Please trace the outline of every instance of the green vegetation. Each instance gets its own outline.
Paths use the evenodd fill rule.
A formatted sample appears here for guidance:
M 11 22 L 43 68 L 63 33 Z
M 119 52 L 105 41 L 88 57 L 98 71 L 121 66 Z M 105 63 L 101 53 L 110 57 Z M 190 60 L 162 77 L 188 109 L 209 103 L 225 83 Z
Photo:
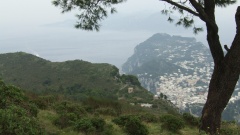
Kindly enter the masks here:
M 152 94 L 142 88 L 137 80 L 135 76 L 119 75 L 117 68 L 106 64 L 93 64 L 86 62 L 78 61 L 59 63 L 52 63 L 25 53 L 16 53 L 12 54 L 0 55 L 0 71 L 2 77 L 10 82 L 19 86 L 25 86 L 24 90 L 11 85 L 7 85 L 2 81 L 0 81 L 0 134 L 13 135 L 33 134 L 60 135 L 149 135 L 160 135 L 179 134 L 183 135 L 198 134 L 198 119 L 188 114 L 180 115 L 172 104 L 168 101 L 162 98 L 153 100 Z M 223 122 L 222 129 L 218 132 L 224 135 L 239 134 L 239 128 L 235 123 Z M 154 105 L 150 108 L 140 107 L 140 103 L 148 103 Z M 128 87 L 133 88 L 133 93 L 128 93 Z M 93 82 L 88 82 L 89 76 Z M 46 77 L 45 81 L 40 79 Z M 77 82 L 81 79 L 83 83 Z M 74 74 L 73 69 L 76 73 Z
M 183 113 L 183 118 L 189 126 L 198 126 L 199 124 L 199 119 L 195 117 L 188 113 Z
M 118 101 L 110 99 L 105 99 L 89 97 L 82 101 L 77 101 L 66 98 L 60 94 L 58 95 L 45 95 L 45 96 L 32 93 L 13 86 L 8 86 L 1 81 L 0 90 L 1 101 L 0 103 L 1 107 L 0 112 L 0 134 L 7 134 L 11 135 L 22 134 L 35 134 L 58 135 L 126 135 L 149 135 L 147 134 L 155 135 L 164 134 L 162 135 L 177 134 L 185 135 L 194 134 L 198 134 L 196 121 L 199 120 L 189 114 L 180 115 L 176 111 L 168 110 L 163 111 L 160 103 L 158 104 L 159 108 L 144 108 L 137 105 L 132 105 L 125 101 L 120 100 Z M 224 135 L 239 134 L 239 127 L 233 122 L 222 122 L 222 128 L 219 132 Z
M 185 127 L 185 124 L 183 120 L 179 117 L 175 116 L 171 114 L 166 114 L 160 117 L 160 121 L 163 123 L 162 126 L 163 129 L 166 129 L 172 132 L 176 132 L 174 133 L 178 132 Z
M 80 60 L 69 61 L 63 62 L 51 62 L 27 53 L 20 52 L 16 53 L 0 54 L 0 76 L 6 83 L 14 85 L 35 93 L 42 94 L 42 95 L 53 94 L 57 95 L 60 94 L 64 94 L 66 98 L 82 101 L 90 97 L 105 98 L 114 100 L 118 100 L 120 98 L 126 100 L 131 100 L 131 102 L 148 102 L 152 100 L 153 95 L 142 87 L 141 86 L 138 80 L 135 76 L 127 75 L 120 75 L 118 70 L 115 66 L 108 64 L 94 64 Z M 134 87 L 135 92 L 129 95 L 128 90 L 129 87 Z M 39 105 L 42 104 L 44 108 L 44 103 L 39 103 Z
M 130 115 L 124 115 L 126 116 L 121 116 L 114 119 L 113 118 L 113 122 L 121 127 L 127 134 L 132 135 L 147 135 L 149 132 L 147 128 L 140 120 L 138 116 Z
M 44 133 L 44 130 L 40 127 L 40 123 L 38 122 L 36 117 L 37 117 L 38 110 L 36 106 L 28 100 L 28 99 L 24 94 L 22 90 L 18 88 L 13 86 L 9 86 L 5 85 L 6 84 L 1 81 L 0 82 L 0 134 L 7 135 L 17 135 L 34 134 L 39 135 Z

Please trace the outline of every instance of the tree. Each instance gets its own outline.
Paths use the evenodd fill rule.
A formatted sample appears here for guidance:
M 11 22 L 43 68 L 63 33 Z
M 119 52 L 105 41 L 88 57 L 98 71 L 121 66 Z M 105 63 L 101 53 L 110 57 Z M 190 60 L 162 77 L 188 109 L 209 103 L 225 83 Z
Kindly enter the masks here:
M 236 25 L 236 34 L 234 39 L 230 48 L 224 46 L 227 51 L 225 55 L 223 49 L 222 45 L 220 42 L 218 32 L 218 26 L 215 19 L 215 6 L 224 7 L 236 3 L 236 0 L 159 0 L 169 4 L 169 8 L 162 10 L 162 13 L 169 15 L 168 22 L 174 22 L 170 15 L 175 10 L 182 14 L 180 19 L 175 23 L 178 25 L 182 25 L 185 27 L 193 27 L 194 33 L 197 33 L 203 29 L 193 26 L 194 22 L 194 17 L 198 18 L 203 21 L 206 25 L 207 33 L 207 39 L 208 43 L 214 62 L 214 70 L 209 84 L 207 100 L 202 111 L 200 130 L 206 131 L 209 134 L 216 134 L 220 127 L 221 119 L 221 115 L 224 109 L 229 101 L 239 78 L 240 70 L 240 7 L 238 7 L 235 17 Z M 111 13 L 114 13 L 116 10 L 112 6 L 112 5 L 120 3 L 125 0 L 88 0 L 90 1 L 82 0 L 54 0 L 53 3 L 56 6 L 60 6 L 63 10 L 62 12 L 70 11 L 75 8 L 79 8 L 81 14 L 76 16 L 79 20 L 75 28 L 79 28 L 87 30 L 99 30 L 99 22 L 107 16 L 107 8 L 111 8 Z

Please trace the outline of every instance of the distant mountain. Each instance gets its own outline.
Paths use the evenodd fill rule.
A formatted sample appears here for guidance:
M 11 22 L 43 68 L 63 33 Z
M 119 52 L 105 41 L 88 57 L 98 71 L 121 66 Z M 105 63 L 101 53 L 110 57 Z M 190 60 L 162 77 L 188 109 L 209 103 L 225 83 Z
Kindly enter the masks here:
M 152 101 L 153 95 L 149 92 L 142 88 L 136 77 L 132 76 L 123 75 L 119 75 L 119 70 L 115 66 L 108 64 L 93 64 L 89 62 L 78 60 L 62 62 L 51 62 L 30 54 L 20 52 L 14 53 L 0 54 L 0 76 L 6 83 L 15 85 L 24 89 L 38 93 L 60 93 L 77 100 L 81 100 L 90 96 L 92 97 L 114 99 L 125 99 L 130 101 L 134 101 L 138 100 L 140 102 L 148 101 Z M 128 89 L 130 86 L 135 91 L 131 94 L 128 93 Z
M 156 90 L 159 86 L 159 84 L 151 83 L 152 82 L 159 82 L 160 76 L 165 77 L 163 76 L 169 75 L 182 76 L 192 75 L 200 73 L 202 77 L 204 72 L 208 72 L 208 77 L 210 76 L 211 64 L 211 57 L 207 47 L 205 47 L 202 43 L 198 42 L 193 38 L 177 36 L 171 36 L 167 34 L 158 34 L 160 33 L 154 35 L 145 41 L 135 47 L 134 54 L 128 59 L 126 63 L 123 64 L 122 69 L 124 73 L 137 75 L 145 88 L 152 88 L 154 89 L 149 89 L 151 92 L 156 93 Z
M 165 94 L 168 98 L 173 103 L 181 109 L 189 111 L 194 114 L 200 115 L 201 111 L 201 108 L 206 101 L 208 86 L 211 76 L 213 68 L 213 64 L 211 55 L 209 49 L 200 42 L 197 42 L 195 38 L 189 37 L 173 36 L 163 33 L 158 33 L 141 43 L 135 47 L 134 54 L 123 64 L 122 68 L 123 72 L 137 76 L 143 86 L 153 93 L 157 95 Z M 238 99 L 239 85 L 238 85 L 233 95 L 231 102 L 233 102 Z

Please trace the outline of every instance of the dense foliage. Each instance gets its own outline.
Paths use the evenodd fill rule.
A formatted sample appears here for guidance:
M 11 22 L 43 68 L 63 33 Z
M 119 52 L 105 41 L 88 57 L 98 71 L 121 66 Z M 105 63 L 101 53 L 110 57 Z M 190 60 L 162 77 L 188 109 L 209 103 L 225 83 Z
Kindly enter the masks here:
M 45 95 L 48 94 L 63 94 L 70 99 L 82 101 L 90 97 L 105 98 L 114 100 L 118 100 L 118 98 L 128 99 L 133 101 L 137 98 L 143 100 L 142 102 L 152 100 L 153 94 L 147 91 L 141 86 L 139 81 L 135 76 L 127 75 L 120 75 L 118 68 L 112 65 L 108 64 L 95 64 L 88 62 L 80 60 L 69 61 L 63 62 L 51 62 L 27 53 L 21 52 L 16 53 L 0 54 L 0 73 L 1 78 L 5 80 L 6 82 L 36 93 Z M 135 92 L 130 95 L 128 93 L 128 87 L 134 87 Z M 44 100 L 43 103 L 37 103 L 44 105 Z
M 39 95 L 28 92 L 27 93 L 20 89 L 13 86 L 8 86 L 1 82 L 0 89 L 0 117 L 0 134 L 12 135 L 21 134 L 19 135 L 32 134 L 65 134 L 74 135 L 78 134 L 111 135 L 119 135 L 123 134 L 136 135 L 144 135 L 151 134 L 156 135 L 160 134 L 167 135 L 172 133 L 186 135 L 193 134 L 197 134 L 198 132 L 196 128 L 197 126 L 193 124 L 189 125 L 183 123 L 194 122 L 192 116 L 188 114 L 184 114 L 183 117 L 172 110 L 171 111 L 164 107 L 163 104 L 167 107 L 167 102 L 160 102 L 161 98 L 158 102 L 157 108 L 143 108 L 137 105 L 130 105 L 129 102 L 90 97 L 80 102 L 65 98 L 61 94 L 57 95 Z M 227 122 L 223 124 L 223 128 L 219 132 L 224 135 L 238 134 L 238 126 L 234 123 Z M 189 131 L 189 126 L 192 129 Z M 172 108 L 169 105 L 168 108 Z
M 198 126 L 199 124 L 199 119 L 195 117 L 188 113 L 183 113 L 183 118 L 186 122 L 188 124 L 191 126 Z
M 179 117 L 169 114 L 166 114 L 160 117 L 160 121 L 163 123 L 162 126 L 163 129 L 166 129 L 173 132 L 177 132 L 185 127 L 185 124 L 183 120 Z
M 6 86 L 4 82 L 0 81 L 0 134 L 7 135 L 22 135 L 29 134 L 29 135 L 33 134 L 37 135 L 38 134 L 42 134 L 45 132 L 44 131 L 41 127 L 36 117 L 37 117 L 38 110 L 36 106 L 30 102 L 21 89 L 18 88 L 13 86 Z
M 129 135 L 148 135 L 149 133 L 149 132 L 146 126 L 142 124 L 142 123 L 139 118 L 139 117 L 132 115 L 124 115 L 126 116 L 121 116 L 117 118 L 113 119 L 113 122 L 123 128 L 125 132 Z

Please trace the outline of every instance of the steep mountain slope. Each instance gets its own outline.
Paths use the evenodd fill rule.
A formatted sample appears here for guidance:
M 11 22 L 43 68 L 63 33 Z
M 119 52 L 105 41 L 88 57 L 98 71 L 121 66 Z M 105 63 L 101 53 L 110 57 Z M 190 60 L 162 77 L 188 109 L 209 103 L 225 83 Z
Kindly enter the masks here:
M 154 35 L 145 41 L 136 46 L 133 54 L 122 67 L 123 72 L 130 74 L 137 75 L 142 85 L 150 91 L 158 95 L 165 94 L 168 98 L 173 103 L 181 109 L 186 110 L 199 115 L 201 112 L 201 108 L 206 101 L 208 86 L 211 76 L 213 68 L 213 64 L 211 55 L 208 48 L 201 43 L 196 41 L 196 39 L 188 37 L 175 36 L 171 36 L 167 34 L 161 34 L 159 33 Z M 239 89 L 239 82 L 231 100 L 233 102 L 240 99 L 238 95 Z
M 27 90 L 33 91 L 39 93 L 60 93 L 64 94 L 69 97 L 73 98 L 77 100 L 81 100 L 89 96 L 101 98 L 118 99 L 124 99 L 133 100 L 137 99 L 141 102 L 142 101 L 152 101 L 153 95 L 140 86 L 138 81 L 136 77 L 132 76 L 123 76 L 119 75 L 119 70 L 115 66 L 107 64 L 94 64 L 80 60 L 61 62 L 51 62 L 27 53 L 20 52 L 17 53 L 0 54 L 0 77 L 6 82 L 17 86 Z M 132 94 L 128 94 L 128 88 L 131 87 L 135 90 Z
M 167 34 L 156 34 L 151 37 L 142 43 L 136 46 L 134 54 L 129 58 L 127 62 L 123 65 L 122 70 L 127 73 L 137 75 L 141 81 L 144 87 L 149 88 L 154 88 L 149 90 L 156 94 L 156 88 L 159 88 L 158 84 L 152 84 L 152 79 L 154 82 L 158 82 L 161 76 L 163 76 L 172 74 L 172 76 L 186 76 L 200 73 L 199 74 L 203 75 L 202 72 L 210 72 L 211 58 L 210 54 L 208 50 L 202 43 L 198 42 L 193 38 L 184 37 L 176 36 L 171 36 Z M 208 77 L 211 74 L 207 73 Z M 146 79 L 149 80 L 151 81 L 146 81 Z

